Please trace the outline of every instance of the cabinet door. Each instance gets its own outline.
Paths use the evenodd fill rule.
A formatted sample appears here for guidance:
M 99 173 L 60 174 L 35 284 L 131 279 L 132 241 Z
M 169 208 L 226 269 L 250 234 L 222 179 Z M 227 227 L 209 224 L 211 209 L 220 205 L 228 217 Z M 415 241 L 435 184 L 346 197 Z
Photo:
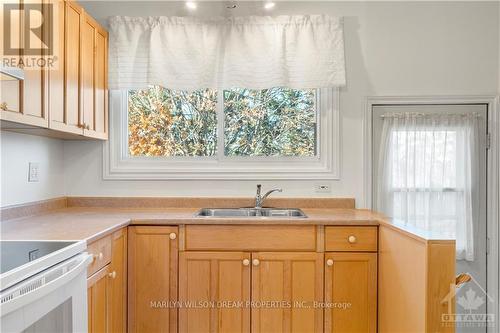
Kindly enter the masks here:
M 65 51 L 65 81 L 64 85 L 65 93 L 65 102 L 64 117 L 61 119 L 54 119 L 53 123 L 59 123 L 56 129 L 77 134 L 83 134 L 83 118 L 81 112 L 81 107 L 80 103 L 81 99 L 80 93 L 81 79 L 80 62 L 82 35 L 83 9 L 73 2 L 65 1 L 65 37 L 64 41 Z
M 87 281 L 88 313 L 88 333 L 98 333 L 109 332 L 109 309 L 110 305 L 109 288 L 109 264 L 90 277 Z
M 126 228 L 118 231 L 113 234 L 112 249 L 112 255 L 110 271 L 110 301 L 111 305 L 110 316 L 110 328 L 111 332 L 126 332 L 127 318 L 127 231 Z
M 323 308 L 315 307 L 314 302 L 323 302 L 323 253 L 317 253 L 291 252 L 279 253 L 259 252 L 252 255 L 252 300 L 257 306 L 252 307 L 252 332 L 268 332 L 272 333 L 287 332 L 323 332 Z
M 325 332 L 336 332 L 340 333 L 357 332 L 376 332 L 377 326 L 377 253 L 325 253 L 325 260 L 326 265 L 325 274 L 325 302 L 328 304 L 338 303 L 348 305 L 345 307 L 326 307 L 325 312 Z
M 21 99 L 22 95 L 22 81 L 15 79 L 10 76 L 4 74 L 0 74 L 0 115 L 2 119 L 13 121 L 22 121 L 22 103 Z M 19 9 L 19 11 L 13 10 L 10 17 L 11 21 L 11 30 L 10 47 L 18 50 L 11 55 L 15 60 L 19 60 L 21 56 L 21 47 L 22 43 L 21 34 L 22 29 L 21 26 L 22 22 L 21 13 L 21 4 L 19 1 L 14 9 Z M 3 49 L 3 45 L 1 45 L 2 49 L 2 54 L 6 52 Z M 2 36 L 2 40 L 8 36 Z M 12 2 L 11 6 L 15 6 Z
M 84 117 L 89 117 L 89 119 L 85 118 L 84 122 L 89 126 L 84 132 L 86 136 L 88 136 L 100 139 L 108 139 L 108 102 L 107 79 L 107 48 L 108 36 L 107 32 L 98 25 L 95 25 L 95 41 L 94 64 L 94 105 L 91 113 L 87 112 Z
M 87 14 L 83 15 L 81 38 L 81 105 L 83 116 L 84 133 L 93 126 L 94 120 L 94 95 L 95 73 L 94 63 L 95 43 L 96 26 L 91 18 Z
M 250 294 L 250 253 L 240 252 L 182 252 L 180 256 L 179 271 L 179 299 L 181 306 L 179 310 L 179 332 L 229 332 L 234 333 L 250 331 L 250 312 L 249 308 Z M 199 304 L 203 306 L 197 308 L 182 307 L 189 304 Z
M 143 226 L 129 227 L 128 234 L 129 273 L 128 278 L 128 308 L 129 332 L 177 332 L 177 308 L 165 306 L 171 301 L 177 301 L 178 244 L 177 237 L 178 227 Z
M 107 85 L 106 81 L 107 43 L 107 32 L 91 17 L 85 13 L 82 28 L 82 46 L 81 57 L 82 79 L 81 87 L 84 133 L 85 136 L 103 139 L 107 139 L 107 93 L 106 89 Z
M 24 80 L 20 82 L 16 80 L 12 80 L 3 74 L 1 77 L 1 98 L 0 103 L 2 104 L 1 119 L 33 126 L 48 127 L 48 121 L 46 109 L 44 103 L 45 99 L 46 71 L 44 68 L 39 68 L 29 65 L 24 67 Z M 16 15 L 15 10 L 12 15 L 12 27 L 19 21 L 19 30 L 15 29 L 12 38 L 10 46 L 22 48 L 19 55 L 23 57 L 23 45 L 28 44 L 30 48 L 43 49 L 43 42 L 37 38 L 31 38 L 28 42 L 24 41 L 31 36 L 16 33 L 24 31 L 21 27 L 25 27 L 24 16 Z M 38 26 L 42 25 L 43 16 L 33 15 L 30 19 L 30 26 Z M 43 5 L 41 1 L 30 0 L 26 0 L 22 3 L 27 3 L 31 6 L 43 12 Z M 28 57 L 37 59 L 40 55 L 25 55 Z M 42 36 L 47 32 L 42 31 Z M 27 62 L 32 62 L 28 58 Z M 14 58 L 18 58 L 15 54 Z M 23 13 L 22 11 L 17 13 Z
M 60 130 L 65 128 L 65 112 L 64 97 L 65 89 L 64 85 L 65 55 L 65 1 L 58 1 L 53 4 L 54 6 L 53 16 L 49 18 L 52 22 L 57 23 L 57 33 L 54 37 L 57 41 L 57 47 L 54 54 L 57 58 L 57 62 L 55 67 L 51 68 L 47 71 L 48 77 L 48 110 L 50 114 L 49 124 L 49 128 Z

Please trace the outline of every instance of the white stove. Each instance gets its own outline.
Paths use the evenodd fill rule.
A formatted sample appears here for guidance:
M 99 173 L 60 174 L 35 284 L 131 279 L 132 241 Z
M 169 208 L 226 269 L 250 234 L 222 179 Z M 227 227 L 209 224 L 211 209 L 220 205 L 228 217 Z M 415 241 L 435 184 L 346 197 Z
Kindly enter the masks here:
M 87 302 L 86 269 L 91 261 L 91 256 L 85 252 L 86 246 L 85 241 L 0 241 L 0 266 L 1 270 L 0 279 L 0 326 L 2 332 L 87 332 Z

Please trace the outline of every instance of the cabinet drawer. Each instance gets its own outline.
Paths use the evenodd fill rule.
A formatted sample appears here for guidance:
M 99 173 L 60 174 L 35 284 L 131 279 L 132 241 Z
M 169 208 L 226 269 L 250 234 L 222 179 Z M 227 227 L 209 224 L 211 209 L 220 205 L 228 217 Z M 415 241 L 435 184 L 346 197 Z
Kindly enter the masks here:
M 111 262 L 112 246 L 112 235 L 109 235 L 98 240 L 90 244 L 87 249 L 87 252 L 93 256 L 93 261 L 89 266 L 87 270 L 87 276 L 90 276 L 99 270 L 106 265 Z
M 325 251 L 370 251 L 377 252 L 377 227 L 371 227 L 358 226 L 354 227 L 325 227 Z
M 209 226 L 187 225 L 185 235 L 185 246 L 186 250 L 223 250 L 264 251 L 268 250 L 297 251 L 316 251 L 316 226 L 291 226 L 287 225 L 265 226 L 257 226 L 253 225 L 241 226 L 223 226 L 217 225 Z

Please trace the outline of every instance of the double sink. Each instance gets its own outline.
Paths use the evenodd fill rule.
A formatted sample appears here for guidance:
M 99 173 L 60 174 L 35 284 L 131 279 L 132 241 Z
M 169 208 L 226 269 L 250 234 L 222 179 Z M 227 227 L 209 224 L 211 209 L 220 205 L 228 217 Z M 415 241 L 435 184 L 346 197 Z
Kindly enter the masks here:
M 204 208 L 197 212 L 195 216 L 198 217 L 233 217 L 237 218 L 252 217 L 272 217 L 301 218 L 308 218 L 301 209 L 293 208 L 263 208 L 263 202 L 269 195 L 275 192 L 282 192 L 282 188 L 277 188 L 269 190 L 263 195 L 261 195 L 261 184 L 257 184 L 257 188 L 255 200 L 255 208 Z
M 301 209 L 294 208 L 290 209 L 286 208 L 202 208 L 196 215 L 196 217 L 272 217 L 303 218 L 307 217 Z

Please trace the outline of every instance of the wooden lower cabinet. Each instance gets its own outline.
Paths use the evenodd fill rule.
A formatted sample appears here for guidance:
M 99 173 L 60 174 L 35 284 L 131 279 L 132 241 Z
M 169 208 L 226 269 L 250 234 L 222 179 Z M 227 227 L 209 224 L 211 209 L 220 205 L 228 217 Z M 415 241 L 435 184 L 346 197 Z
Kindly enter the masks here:
M 109 264 L 91 276 L 87 281 L 88 315 L 88 333 L 96 333 L 109 332 L 110 304 L 110 293 L 109 280 L 110 266 Z
M 98 240 L 88 246 L 88 252 L 95 257 L 93 265 L 97 267 L 97 271 L 90 270 L 90 275 L 87 280 L 88 314 L 88 331 L 92 333 L 119 332 L 125 332 L 126 328 L 127 284 L 127 232 L 125 228 L 115 232 L 111 235 Z M 111 249 L 111 253 L 110 257 L 106 257 L 102 251 L 109 248 Z M 102 266 L 99 262 L 103 262 Z
M 251 283 L 250 278 L 251 270 L 250 266 L 251 254 L 247 252 L 181 252 L 179 263 L 179 301 L 181 305 L 179 312 L 179 332 L 230 332 L 234 333 L 245 332 L 250 332 L 250 293 Z
M 321 303 L 323 299 L 323 253 L 287 252 L 259 252 L 252 255 L 252 301 L 254 305 L 252 309 L 252 332 L 267 332 L 271 333 L 286 332 L 323 332 L 323 308 L 315 308 L 315 302 Z M 271 302 L 282 302 L 281 304 Z
M 170 306 L 170 302 L 177 301 L 178 245 L 177 237 L 178 233 L 178 227 L 162 226 L 133 226 L 128 229 L 128 268 L 129 272 L 128 279 L 128 332 L 177 332 L 177 310 L 174 306 Z
M 110 332 L 116 333 L 121 332 L 126 332 L 127 328 L 127 229 L 125 228 L 112 234 L 112 256 L 109 277 L 111 278 L 109 295 L 111 304 L 111 308 L 109 322 Z
M 354 332 L 377 332 L 377 253 L 337 253 L 325 253 L 325 304 L 346 304 L 347 306 L 338 306 L 332 307 L 328 305 L 325 309 L 325 332 L 345 333 Z
M 323 308 L 314 306 L 314 302 L 323 303 L 323 253 L 285 252 L 201 252 L 189 251 L 180 253 L 179 270 L 179 332 L 273 332 L 323 332 Z

